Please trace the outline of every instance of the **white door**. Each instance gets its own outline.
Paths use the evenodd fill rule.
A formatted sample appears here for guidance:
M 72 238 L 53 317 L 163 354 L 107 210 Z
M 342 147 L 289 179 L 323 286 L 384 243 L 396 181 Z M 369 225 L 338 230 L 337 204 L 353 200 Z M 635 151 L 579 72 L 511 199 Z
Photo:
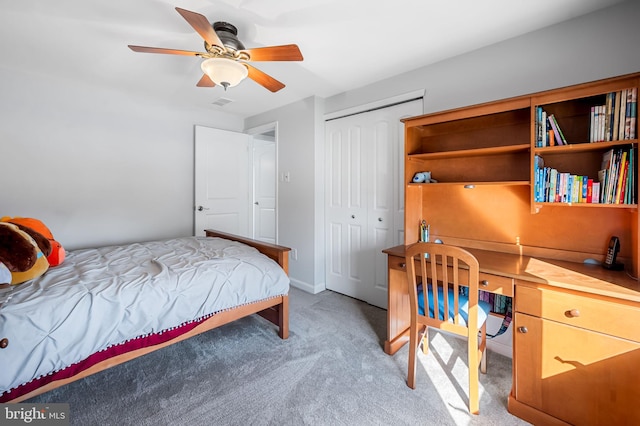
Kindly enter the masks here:
M 276 147 L 275 141 L 267 141 L 258 139 L 254 137 L 253 142 L 253 174 L 253 233 L 252 238 L 271 243 L 276 243 Z
M 249 190 L 249 143 L 251 138 L 247 134 L 199 126 L 195 126 L 195 235 L 204 235 L 204 229 L 212 229 L 250 237 L 249 222 L 249 209 L 251 194 Z
M 326 278 L 327 288 L 383 308 L 387 308 L 387 279 L 386 258 L 382 249 L 403 243 L 404 200 L 403 181 L 404 128 L 400 118 L 422 114 L 422 101 L 418 100 L 329 121 L 325 124 L 326 144 L 326 236 L 327 261 Z

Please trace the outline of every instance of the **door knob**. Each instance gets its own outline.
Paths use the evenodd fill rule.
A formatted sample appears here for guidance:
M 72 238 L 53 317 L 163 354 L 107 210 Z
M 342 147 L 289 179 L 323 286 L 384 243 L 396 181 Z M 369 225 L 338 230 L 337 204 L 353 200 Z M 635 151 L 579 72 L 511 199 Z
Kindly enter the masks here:
M 378 218 L 378 221 L 381 222 L 384 220 L 382 218 Z
M 198 211 L 209 210 L 209 208 L 206 208 L 200 205 L 197 209 Z
M 521 327 L 518 327 L 518 331 L 521 333 L 527 333 L 528 331 L 527 327 L 523 326 L 519 326 Z
M 351 218 L 354 219 L 355 219 L 355 215 L 351 215 Z

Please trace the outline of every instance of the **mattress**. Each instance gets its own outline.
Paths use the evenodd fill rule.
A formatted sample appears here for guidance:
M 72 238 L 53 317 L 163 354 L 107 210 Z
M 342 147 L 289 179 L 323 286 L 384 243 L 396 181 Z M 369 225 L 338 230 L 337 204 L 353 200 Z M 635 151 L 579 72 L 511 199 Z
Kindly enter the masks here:
M 289 293 L 289 279 L 278 264 L 252 247 L 236 242 L 214 237 L 185 237 L 151 242 L 69 251 L 63 264 L 49 270 L 41 277 L 13 288 L 10 299 L 0 306 L 0 339 L 8 339 L 8 346 L 0 351 L 0 395 L 17 386 L 72 365 L 95 353 L 135 338 L 169 330 L 227 309 Z

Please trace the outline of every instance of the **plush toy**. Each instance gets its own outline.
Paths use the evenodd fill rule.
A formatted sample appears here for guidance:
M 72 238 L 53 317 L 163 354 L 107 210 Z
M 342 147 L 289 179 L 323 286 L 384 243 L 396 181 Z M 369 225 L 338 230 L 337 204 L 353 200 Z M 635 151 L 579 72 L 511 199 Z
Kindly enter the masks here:
M 10 284 L 15 285 L 32 279 L 40 276 L 48 270 L 49 264 L 42 250 L 47 250 L 48 244 L 48 240 L 40 234 L 30 229 L 26 232 L 14 224 L 5 222 L 0 222 L 0 261 L 11 273 L 11 280 Z M 41 248 L 32 236 L 33 234 L 43 245 Z
M 437 183 L 437 180 L 431 178 L 431 174 L 430 170 L 425 172 L 418 172 L 414 175 L 413 180 L 414 183 Z
M 37 239 L 40 237 L 32 235 L 30 231 L 33 231 L 47 239 L 48 243 L 44 244 L 44 249 L 42 250 L 45 255 L 50 266 L 56 266 L 62 263 L 65 257 L 65 251 L 61 244 L 54 239 L 53 235 L 47 226 L 42 221 L 33 218 L 11 217 L 8 216 L 0 218 L 0 222 L 6 222 L 14 224 L 24 231 L 31 234 L 40 247 L 43 247 L 43 243 Z M 49 245 L 49 250 L 45 247 Z

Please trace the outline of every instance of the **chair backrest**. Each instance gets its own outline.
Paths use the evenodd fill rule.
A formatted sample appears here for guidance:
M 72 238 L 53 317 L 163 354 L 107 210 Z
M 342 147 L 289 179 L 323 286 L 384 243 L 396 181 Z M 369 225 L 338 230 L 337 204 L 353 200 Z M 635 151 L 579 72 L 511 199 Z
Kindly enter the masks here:
M 435 243 L 420 242 L 408 246 L 405 250 L 412 318 L 416 318 L 418 323 L 447 330 L 462 335 L 468 336 L 470 330 L 478 330 L 478 301 L 479 267 L 477 259 L 469 252 L 459 247 Z M 465 295 L 460 295 L 460 286 L 469 288 Z

